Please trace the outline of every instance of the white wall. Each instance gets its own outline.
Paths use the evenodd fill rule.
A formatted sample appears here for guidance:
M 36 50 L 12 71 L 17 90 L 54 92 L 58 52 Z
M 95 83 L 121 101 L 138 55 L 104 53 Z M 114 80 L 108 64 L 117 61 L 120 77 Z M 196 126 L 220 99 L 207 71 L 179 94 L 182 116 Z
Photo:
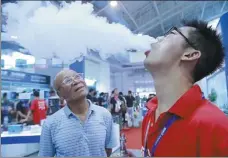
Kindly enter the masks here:
M 118 88 L 119 91 L 122 91 L 125 95 L 129 89 L 130 90 L 134 92 L 136 92 L 136 89 L 139 88 L 146 88 L 151 89 L 153 90 L 149 92 L 153 92 L 155 91 L 154 88 L 152 76 L 147 72 L 143 71 L 131 70 L 124 70 L 121 72 L 116 72 L 111 74 L 111 89 Z
M 207 77 L 206 77 L 200 81 L 198 83 L 204 93 L 205 97 L 208 98 L 208 96 L 211 92 L 212 89 L 216 89 L 215 90 L 217 94 L 217 99 L 215 103 L 220 107 L 221 107 L 225 104 L 228 104 L 227 93 L 226 83 L 225 70 L 223 67 L 222 69 L 221 69 L 217 71 L 213 74 Z
M 86 58 L 85 63 L 85 77 L 89 79 L 95 79 L 97 82 L 96 86 L 98 91 L 101 92 L 110 92 L 110 67 L 109 63 L 106 62 L 98 59 L 96 58 L 88 57 L 90 58 Z

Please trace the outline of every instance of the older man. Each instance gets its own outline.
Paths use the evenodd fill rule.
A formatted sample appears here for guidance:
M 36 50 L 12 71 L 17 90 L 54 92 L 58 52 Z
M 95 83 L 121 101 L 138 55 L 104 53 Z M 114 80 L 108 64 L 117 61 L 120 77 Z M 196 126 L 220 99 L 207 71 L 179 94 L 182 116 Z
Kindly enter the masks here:
M 105 157 L 111 155 L 112 149 L 114 146 L 111 135 L 113 122 L 110 112 L 104 108 L 93 104 L 88 100 L 86 98 L 88 92 L 86 84 L 79 74 L 74 71 L 70 70 L 63 70 L 57 74 L 54 82 L 54 86 L 56 90 L 59 97 L 65 99 L 67 103 L 67 105 L 51 116 L 45 121 L 43 125 L 41 138 L 40 143 L 40 149 L 39 156 L 62 156 L 66 157 L 71 156 L 101 156 Z

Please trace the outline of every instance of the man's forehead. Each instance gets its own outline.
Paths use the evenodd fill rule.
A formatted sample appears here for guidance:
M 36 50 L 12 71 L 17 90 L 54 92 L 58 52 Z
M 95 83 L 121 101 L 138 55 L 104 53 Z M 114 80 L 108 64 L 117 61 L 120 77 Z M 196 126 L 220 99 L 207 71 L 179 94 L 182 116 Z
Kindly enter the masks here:
M 57 73 L 57 77 L 62 78 L 69 76 L 77 75 L 78 73 L 76 71 L 70 70 L 62 70 L 58 75 Z
M 195 30 L 195 28 L 194 27 L 184 26 L 182 27 L 179 28 L 179 29 L 181 32 L 182 33 L 185 35 L 188 35 L 189 32 Z

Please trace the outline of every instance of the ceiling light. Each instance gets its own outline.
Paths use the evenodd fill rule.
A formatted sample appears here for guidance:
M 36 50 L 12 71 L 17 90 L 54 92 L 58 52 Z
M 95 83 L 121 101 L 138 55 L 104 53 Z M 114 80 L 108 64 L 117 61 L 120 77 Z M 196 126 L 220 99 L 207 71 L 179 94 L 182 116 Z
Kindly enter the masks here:
M 118 5 L 117 1 L 111 1 L 110 4 L 112 7 L 116 7 Z

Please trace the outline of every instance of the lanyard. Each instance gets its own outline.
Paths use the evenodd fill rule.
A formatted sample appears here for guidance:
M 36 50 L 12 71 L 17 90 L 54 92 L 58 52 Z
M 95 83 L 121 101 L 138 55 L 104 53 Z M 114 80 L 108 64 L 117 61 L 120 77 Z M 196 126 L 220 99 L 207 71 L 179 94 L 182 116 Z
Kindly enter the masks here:
M 161 139 L 164 135 L 170 126 L 177 120 L 178 116 L 176 115 L 171 115 L 173 116 L 169 119 L 168 120 L 161 132 L 157 138 L 151 150 L 151 154 L 150 152 L 147 148 L 147 144 L 146 142 L 144 150 L 144 154 L 145 158 L 147 156 L 154 156 L 154 153 Z M 146 136 L 147 138 L 148 130 L 147 132 L 148 128 L 146 131 Z M 149 125 L 148 124 L 147 129 L 150 125 L 150 122 Z

